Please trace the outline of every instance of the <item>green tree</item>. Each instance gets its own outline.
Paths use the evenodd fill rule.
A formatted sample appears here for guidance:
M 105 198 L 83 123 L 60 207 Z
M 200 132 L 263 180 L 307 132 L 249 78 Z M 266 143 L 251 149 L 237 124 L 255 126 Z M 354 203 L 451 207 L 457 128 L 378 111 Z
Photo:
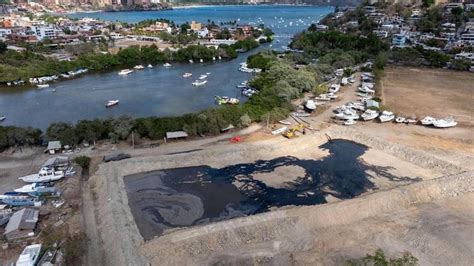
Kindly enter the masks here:
M 7 44 L 5 42 L 1 41 L 0 42 L 0 53 L 3 53 L 7 51 Z

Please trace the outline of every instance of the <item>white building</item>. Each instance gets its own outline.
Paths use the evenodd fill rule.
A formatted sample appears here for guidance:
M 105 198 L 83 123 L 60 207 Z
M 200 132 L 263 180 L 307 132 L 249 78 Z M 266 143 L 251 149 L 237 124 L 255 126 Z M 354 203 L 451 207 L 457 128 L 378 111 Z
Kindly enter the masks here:
M 37 38 L 38 40 L 42 40 L 46 38 L 50 39 L 54 39 L 55 38 L 57 33 L 59 33 L 59 30 L 51 26 L 46 26 L 39 25 L 35 26 L 31 26 L 30 28 L 33 33 Z

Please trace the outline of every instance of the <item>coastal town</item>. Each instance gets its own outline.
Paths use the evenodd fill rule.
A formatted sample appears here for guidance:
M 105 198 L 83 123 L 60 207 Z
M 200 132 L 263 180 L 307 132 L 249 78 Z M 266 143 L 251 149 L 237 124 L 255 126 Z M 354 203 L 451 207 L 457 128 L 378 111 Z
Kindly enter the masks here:
M 134 85 L 125 93 L 114 92 L 99 100 L 101 110 L 91 119 L 52 122 L 40 129 L 17 123 L 18 116 L 0 113 L 0 265 L 190 265 L 233 264 L 374 265 L 469 265 L 474 259 L 472 246 L 474 179 L 473 101 L 474 67 L 474 5 L 468 1 L 414 1 L 389 3 L 373 0 L 354 6 L 336 6 L 319 18 L 300 15 L 295 18 L 272 13 L 249 21 L 229 16 L 226 20 L 189 18 L 183 23 L 159 17 L 127 22 L 88 17 L 69 17 L 66 12 L 97 9 L 171 12 L 173 5 L 158 2 L 124 3 L 89 3 L 83 6 L 43 2 L 1 4 L 0 19 L 0 92 L 29 93 L 31 105 L 39 93 L 48 95 L 48 101 L 57 102 L 64 89 L 61 84 L 95 76 L 106 76 L 114 88 L 131 79 Z M 152 95 L 180 90 L 175 85 L 186 87 L 186 97 L 181 101 L 168 100 L 170 104 L 189 105 L 203 97 L 207 108 L 164 116 L 151 112 L 144 116 L 133 114 L 133 98 L 147 98 L 149 105 L 161 107 Z M 160 74 L 177 82 L 140 93 L 145 83 L 167 84 Z M 293 10 L 291 6 L 262 6 L 251 4 L 231 8 L 269 8 Z M 85 102 L 75 106 L 77 112 L 88 112 Z M 96 89 L 79 92 L 97 98 Z M 287 36 L 291 26 L 295 34 Z M 232 69 L 222 75 L 221 69 Z

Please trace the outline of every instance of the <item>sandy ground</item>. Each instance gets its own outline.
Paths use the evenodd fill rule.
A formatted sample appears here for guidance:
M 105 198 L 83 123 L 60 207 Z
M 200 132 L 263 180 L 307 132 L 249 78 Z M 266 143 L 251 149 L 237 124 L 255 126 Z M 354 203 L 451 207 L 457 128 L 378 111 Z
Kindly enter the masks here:
M 453 116 L 462 125 L 468 127 L 474 127 L 473 115 L 474 113 L 474 74 L 469 72 L 464 72 L 433 69 L 426 69 L 399 67 L 390 67 L 386 69 L 382 80 L 383 96 L 384 103 L 388 109 L 392 110 L 398 114 L 409 116 L 414 115 L 421 118 L 428 115 L 441 118 L 448 116 Z

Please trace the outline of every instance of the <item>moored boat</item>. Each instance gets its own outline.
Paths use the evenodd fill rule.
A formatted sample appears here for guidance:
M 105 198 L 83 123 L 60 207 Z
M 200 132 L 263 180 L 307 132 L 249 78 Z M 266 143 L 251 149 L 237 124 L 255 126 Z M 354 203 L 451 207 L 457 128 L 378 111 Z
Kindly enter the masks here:
M 150 64 L 149 63 L 147 67 L 149 68 L 153 68 L 154 67 Z
M 116 100 L 110 100 L 106 103 L 105 107 L 106 105 L 106 108 L 108 108 L 116 105 L 119 104 L 120 101 L 118 99 Z
M 163 64 L 164 67 L 168 67 L 166 68 L 173 66 L 169 63 L 167 63 Z
M 38 89 L 47 88 L 51 85 L 47 84 L 38 84 L 37 87 Z
M 142 65 L 136 65 L 135 67 L 134 65 L 134 69 L 139 70 L 144 69 L 144 66 Z
M 0 122 L 4 122 L 2 121 L 6 120 L 6 116 L 0 116 Z
M 118 71 L 118 75 L 120 75 L 124 76 L 129 74 L 133 72 L 133 70 L 129 69 L 125 69 L 121 70 L 119 73 Z
M 207 80 L 197 80 L 191 84 L 194 86 L 202 86 L 206 84 L 207 82 Z
M 183 74 L 182 77 L 187 78 L 192 76 L 194 74 L 190 73 L 187 72 Z

